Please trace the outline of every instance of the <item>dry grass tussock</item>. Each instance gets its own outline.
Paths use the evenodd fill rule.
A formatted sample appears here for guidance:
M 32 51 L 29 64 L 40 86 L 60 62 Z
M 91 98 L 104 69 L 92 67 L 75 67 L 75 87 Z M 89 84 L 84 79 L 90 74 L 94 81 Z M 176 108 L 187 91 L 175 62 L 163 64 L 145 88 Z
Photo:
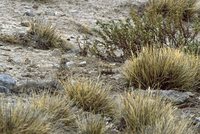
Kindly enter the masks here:
M 197 78 L 197 74 L 199 66 L 198 64 L 199 60 L 194 56 L 187 54 L 184 53 L 179 50 L 171 48 L 143 48 L 142 52 L 138 54 L 138 57 L 133 57 L 125 63 L 125 64 L 122 68 L 122 72 L 124 76 L 130 84 L 134 85 L 137 88 L 147 89 L 149 87 L 156 89 L 162 89 L 166 90 L 169 89 L 190 90 L 194 90 L 197 88 L 196 86 L 199 82 Z
M 200 9 L 199 4 L 200 4 L 198 0 L 165 0 L 149 0 L 147 4 L 147 10 L 151 12 L 156 12 L 158 14 L 162 14 L 163 16 L 167 16 L 176 15 L 176 16 L 181 18 L 186 21 L 187 21 L 191 20 L 194 16 L 198 16 L 200 12 Z
M 104 120 L 101 116 L 89 114 L 86 113 L 86 114 L 81 115 L 78 120 L 78 124 L 79 130 L 78 134 L 106 134 L 106 133 L 108 129 L 106 126 L 106 124 Z
M 75 112 L 77 111 L 73 111 L 73 109 L 71 106 L 71 102 L 66 96 L 60 95 L 52 95 L 48 93 L 40 93 L 40 95 L 38 95 L 34 94 L 30 100 L 31 101 L 31 105 L 32 107 L 40 110 L 46 113 L 48 113 L 49 117 L 48 121 L 52 123 L 58 127 L 60 126 L 57 126 L 63 124 L 64 128 L 68 130 L 73 130 L 77 125 L 76 126 L 76 121 Z
M 104 86 L 103 85 L 100 81 L 95 81 L 90 79 L 84 78 L 76 80 L 70 79 L 66 82 L 65 81 L 64 86 L 66 93 L 69 97 L 75 104 L 77 106 L 85 111 L 87 111 L 95 113 L 103 114 L 103 115 L 112 117 L 116 115 L 117 113 L 115 107 L 116 109 L 116 105 L 111 96 L 108 88 Z
M 138 93 L 134 92 L 135 93 L 125 93 L 125 94 L 121 96 L 123 105 L 122 116 L 125 121 L 126 125 L 126 133 L 131 134 L 195 134 L 194 130 L 191 126 L 191 122 L 188 120 L 182 119 L 178 119 L 175 114 L 176 110 L 177 109 L 171 105 L 173 104 L 168 103 L 160 97 L 156 95 L 152 95 L 152 93 L 150 92 L 146 94 L 139 92 Z
M 52 128 L 51 124 L 52 123 L 48 122 L 48 115 L 45 113 L 36 108 L 29 106 L 29 104 L 25 104 L 20 100 L 16 100 L 16 103 L 11 102 L 7 102 L 1 98 L 0 104 L 0 130 L 1 134 L 48 134 L 53 131 Z
M 55 28 L 52 24 L 44 22 L 40 20 L 34 20 L 30 22 L 30 28 L 26 34 L 28 42 L 31 42 L 33 46 L 34 47 L 39 49 L 43 49 L 60 48 L 62 50 L 66 51 L 72 48 L 71 44 L 66 41 L 63 39 L 62 39 L 61 35 L 57 32 Z

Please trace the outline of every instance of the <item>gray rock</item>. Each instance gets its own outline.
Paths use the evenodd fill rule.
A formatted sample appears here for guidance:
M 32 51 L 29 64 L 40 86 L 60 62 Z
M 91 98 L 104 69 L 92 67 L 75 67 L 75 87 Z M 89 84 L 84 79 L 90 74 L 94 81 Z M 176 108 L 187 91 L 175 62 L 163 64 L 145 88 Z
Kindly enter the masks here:
M 160 93 L 160 95 L 170 100 L 174 103 L 177 104 L 181 104 L 185 102 L 192 96 L 194 95 L 190 92 L 183 92 L 172 90 L 161 90 Z
M 6 93 L 6 94 L 10 93 L 10 90 L 7 88 L 3 86 L 0 86 L 0 93 Z
M 200 117 L 196 117 L 195 120 L 197 123 L 200 123 Z
M 45 81 L 41 80 L 43 81 L 28 81 L 24 83 L 22 83 L 22 84 L 15 87 L 13 91 L 16 92 L 21 92 L 26 93 L 34 91 L 35 92 L 50 91 L 54 92 L 52 91 L 64 90 L 62 86 L 58 81 L 54 80 L 49 81 Z
M 0 74 L 0 86 L 2 86 L 6 88 L 11 89 L 16 85 L 16 80 L 9 75 L 7 74 Z
M 190 92 L 182 92 L 174 90 L 152 90 L 150 91 L 154 94 L 157 94 L 167 99 L 168 100 L 169 100 L 173 103 L 177 105 L 181 104 L 187 101 L 190 97 L 194 95 L 195 94 L 193 94 Z M 146 93 L 149 91 L 143 90 L 135 90 L 135 92 L 139 92 L 137 91 Z

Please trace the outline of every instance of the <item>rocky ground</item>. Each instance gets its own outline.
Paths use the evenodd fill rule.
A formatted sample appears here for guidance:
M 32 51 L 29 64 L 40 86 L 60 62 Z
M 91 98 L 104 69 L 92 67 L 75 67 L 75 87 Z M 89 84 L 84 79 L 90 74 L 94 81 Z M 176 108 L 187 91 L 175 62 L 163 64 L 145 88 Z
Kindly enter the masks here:
M 97 20 L 101 20 L 103 21 L 121 19 L 125 18 L 129 15 L 130 5 L 137 5 L 145 1 L 145 0 L 90 0 L 51 0 L 54 2 L 45 3 L 45 4 L 36 2 L 29 0 L 0 0 L 0 33 L 7 34 L 25 33 L 27 29 L 22 23 L 33 18 L 38 18 L 50 22 L 55 25 L 64 38 L 70 42 L 74 46 L 73 50 L 67 53 L 62 53 L 59 49 L 49 50 L 42 50 L 34 49 L 31 47 L 25 47 L 12 45 L 0 42 L 0 86 L 0 91 L 8 93 L 12 92 L 16 93 L 23 92 L 29 88 L 39 88 L 47 86 L 55 86 L 57 76 L 62 75 L 62 73 L 67 74 L 63 77 L 67 78 L 72 76 L 81 77 L 79 76 L 91 77 L 96 79 L 100 79 L 113 86 L 113 93 L 120 92 L 126 89 L 126 85 L 120 73 L 120 69 L 121 63 L 113 63 L 102 61 L 99 59 L 92 57 L 83 57 L 78 54 L 79 50 L 77 40 L 80 36 L 80 42 L 82 41 L 85 31 L 85 27 L 89 31 L 94 28 Z M 184 93 L 171 90 L 169 91 L 162 91 L 161 94 L 167 97 L 177 104 L 183 113 L 183 116 L 188 116 L 193 117 L 195 121 L 200 123 L 200 94 L 193 92 L 188 92 Z M 67 60 L 65 65 L 67 69 L 63 71 L 58 71 L 60 67 L 60 61 L 64 56 Z

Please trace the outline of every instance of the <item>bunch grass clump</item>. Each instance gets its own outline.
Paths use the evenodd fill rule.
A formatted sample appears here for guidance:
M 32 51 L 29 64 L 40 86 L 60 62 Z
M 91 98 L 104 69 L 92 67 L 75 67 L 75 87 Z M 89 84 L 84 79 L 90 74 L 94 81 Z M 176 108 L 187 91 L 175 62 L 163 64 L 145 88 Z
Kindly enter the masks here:
M 106 126 L 106 124 L 104 120 L 101 116 L 89 114 L 84 114 L 86 115 L 81 115 L 83 116 L 79 118 L 78 122 L 79 130 L 78 134 L 106 134 L 107 130 L 108 130 Z
M 117 112 L 115 110 L 115 102 L 111 99 L 113 99 L 110 95 L 109 88 L 104 87 L 100 81 L 95 81 L 90 79 L 84 78 L 76 80 L 69 79 L 64 85 L 65 90 L 70 99 L 74 102 L 76 106 L 84 110 L 85 111 L 91 112 L 97 114 L 101 114 L 106 116 L 113 117 L 115 116 Z
M 198 70 L 199 65 L 198 64 L 198 58 L 192 55 L 186 54 L 182 52 L 179 50 L 171 48 L 151 48 L 145 47 L 147 48 L 143 48 L 142 52 L 138 54 L 138 57 L 133 57 L 125 63 L 125 64 L 122 68 L 122 72 L 125 77 L 129 83 L 137 88 L 147 89 L 149 87 L 156 89 L 161 89 L 165 90 L 172 89 L 189 90 L 197 88 L 196 85 L 198 82 L 196 78 Z
M 126 125 L 126 130 L 125 130 L 127 133 L 146 134 L 196 134 L 193 130 L 191 122 L 189 120 L 181 119 L 177 119 L 179 118 L 175 115 L 176 111 L 176 108 L 172 106 L 172 104 L 166 101 L 158 95 L 154 95 L 150 92 L 145 94 L 140 92 L 133 92 L 129 93 L 125 93 L 122 97 L 123 108 L 122 111 L 122 117 L 125 121 Z
M 72 113 L 76 111 L 73 111 L 71 106 L 71 102 L 70 100 L 65 97 L 67 96 L 59 95 L 53 95 L 49 93 L 42 93 L 39 95 L 34 94 L 31 100 L 31 106 L 34 108 L 40 109 L 42 111 L 49 114 L 49 121 L 54 124 L 58 124 L 62 123 L 67 128 L 74 129 L 76 126 L 76 118 L 74 113 Z
M 71 47 L 71 46 L 68 42 L 61 38 L 61 36 L 56 30 L 56 29 L 52 24 L 43 22 L 43 21 L 38 20 L 34 20 L 30 22 L 30 28 L 27 33 L 28 41 L 32 43 L 35 48 L 47 50 L 48 49 L 56 48 L 60 48 L 62 50 L 66 51 L 70 49 Z
M 1 98 L 0 113 L 0 133 L 3 134 L 48 134 L 53 131 L 52 126 L 50 122 L 48 122 L 48 115 L 45 113 L 39 110 L 40 109 L 33 108 L 27 104 L 23 103 L 21 100 L 17 100 L 16 103 L 8 102 L 2 99 Z
M 160 14 L 166 17 L 166 16 L 179 15 L 176 17 L 179 17 L 184 20 L 187 21 L 191 21 L 192 18 L 199 15 L 200 8 L 199 5 L 198 0 L 165 0 L 149 0 L 147 4 L 147 10 L 150 12 L 157 12 L 155 13 Z

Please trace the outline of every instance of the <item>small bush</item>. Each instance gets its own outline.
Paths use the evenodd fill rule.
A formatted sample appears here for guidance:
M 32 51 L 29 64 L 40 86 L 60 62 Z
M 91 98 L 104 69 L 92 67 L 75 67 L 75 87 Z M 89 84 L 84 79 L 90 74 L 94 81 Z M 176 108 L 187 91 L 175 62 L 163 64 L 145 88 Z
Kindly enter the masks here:
M 197 3 L 188 1 L 184 3 L 185 0 L 178 0 L 182 2 L 176 5 L 181 4 L 181 8 L 182 14 L 186 14 L 184 18 L 192 16 L 192 22 L 186 21 L 183 19 L 183 15 L 180 15 L 179 6 L 177 7 L 171 12 L 171 8 L 169 15 L 165 15 L 159 14 L 157 10 L 162 10 L 160 9 L 155 9 L 155 11 L 153 6 L 159 6 L 156 8 L 164 8 L 154 1 L 158 0 L 152 0 L 149 5 L 145 9 L 143 14 L 139 15 L 136 10 L 131 10 L 131 17 L 123 21 L 121 20 L 117 21 L 113 21 L 105 23 L 99 22 L 96 24 L 100 27 L 96 31 L 97 38 L 92 44 L 88 45 L 91 53 L 103 59 L 115 61 L 122 61 L 128 58 L 133 55 L 137 55 L 138 51 L 141 51 L 141 48 L 145 46 L 155 45 L 156 43 L 160 47 L 168 46 L 173 48 L 184 47 L 194 43 L 199 44 L 198 35 L 200 31 L 200 24 L 196 15 L 192 15 L 193 13 L 189 13 L 190 6 L 192 7 Z M 188 12 L 184 13 L 186 9 L 182 7 L 188 6 Z M 174 6 L 174 3 L 178 3 L 178 1 L 174 1 L 172 5 Z M 172 1 L 170 0 L 166 0 L 168 1 L 160 0 L 163 2 Z M 191 5 L 187 5 L 187 3 L 191 4 Z M 196 9 L 194 12 L 196 13 Z
M 78 134 L 106 134 L 106 132 L 107 130 L 105 121 L 103 120 L 101 116 L 94 115 L 90 114 L 87 114 L 83 116 L 78 120 L 79 131 Z
M 113 117 L 117 113 L 115 108 L 115 104 L 110 96 L 110 94 L 109 89 L 104 88 L 104 86 L 98 81 L 96 82 L 92 80 L 84 79 L 80 79 L 76 81 L 72 80 L 67 80 L 69 81 L 64 84 L 64 88 L 65 88 L 67 94 L 72 101 L 74 101 L 75 105 L 80 108 L 81 108 L 85 111 L 89 111 L 90 112 L 104 114 L 102 115 Z
M 174 49 L 170 48 L 163 48 L 159 49 L 153 48 L 144 48 L 140 54 L 138 54 L 138 57 L 132 57 L 130 61 L 129 59 L 122 68 L 122 72 L 125 77 L 130 83 L 131 84 L 138 88 L 147 89 L 148 87 L 162 89 L 166 90 L 169 89 L 177 89 L 188 90 L 195 89 L 195 83 L 197 82 L 196 77 L 195 79 L 197 73 L 198 67 L 198 63 L 197 58 L 191 55 L 184 54 L 184 53 L 179 50 Z
M 160 97 L 156 95 L 152 95 L 152 93 L 143 94 L 140 92 L 135 92 L 131 93 L 127 93 L 122 96 L 122 102 L 124 106 L 122 112 L 122 116 L 126 124 L 126 131 L 131 134 L 135 134 L 133 133 L 140 134 L 194 134 L 194 131 L 192 130 L 191 123 L 189 120 L 181 119 L 177 119 L 179 118 L 175 116 L 176 108 L 174 107 L 169 103 L 168 103 Z
M 28 42 L 30 42 L 29 44 L 33 45 L 33 47 L 40 49 L 44 49 L 59 48 L 65 51 L 70 49 L 72 46 L 67 42 L 61 38 L 61 37 L 56 30 L 51 24 L 45 23 L 41 21 L 35 20 L 30 22 L 30 28 L 26 35 L 27 37 Z
M 72 110 L 71 103 L 65 96 L 57 95 L 53 95 L 46 93 L 41 93 L 41 95 L 34 95 L 32 99 L 31 98 L 31 103 L 34 109 L 35 108 L 39 109 L 42 111 L 49 114 L 49 121 L 54 124 L 64 123 L 64 127 L 72 129 L 75 127 L 76 127 L 75 118 L 75 116 Z
M 48 115 L 37 109 L 34 109 L 27 104 L 20 102 L 22 101 L 17 100 L 17 102 L 12 104 L 8 102 L 5 102 L 5 100 L 1 99 L 0 112 L 0 133 L 3 134 L 47 134 L 51 132 L 52 130 L 51 122 L 50 124 L 48 121 Z

